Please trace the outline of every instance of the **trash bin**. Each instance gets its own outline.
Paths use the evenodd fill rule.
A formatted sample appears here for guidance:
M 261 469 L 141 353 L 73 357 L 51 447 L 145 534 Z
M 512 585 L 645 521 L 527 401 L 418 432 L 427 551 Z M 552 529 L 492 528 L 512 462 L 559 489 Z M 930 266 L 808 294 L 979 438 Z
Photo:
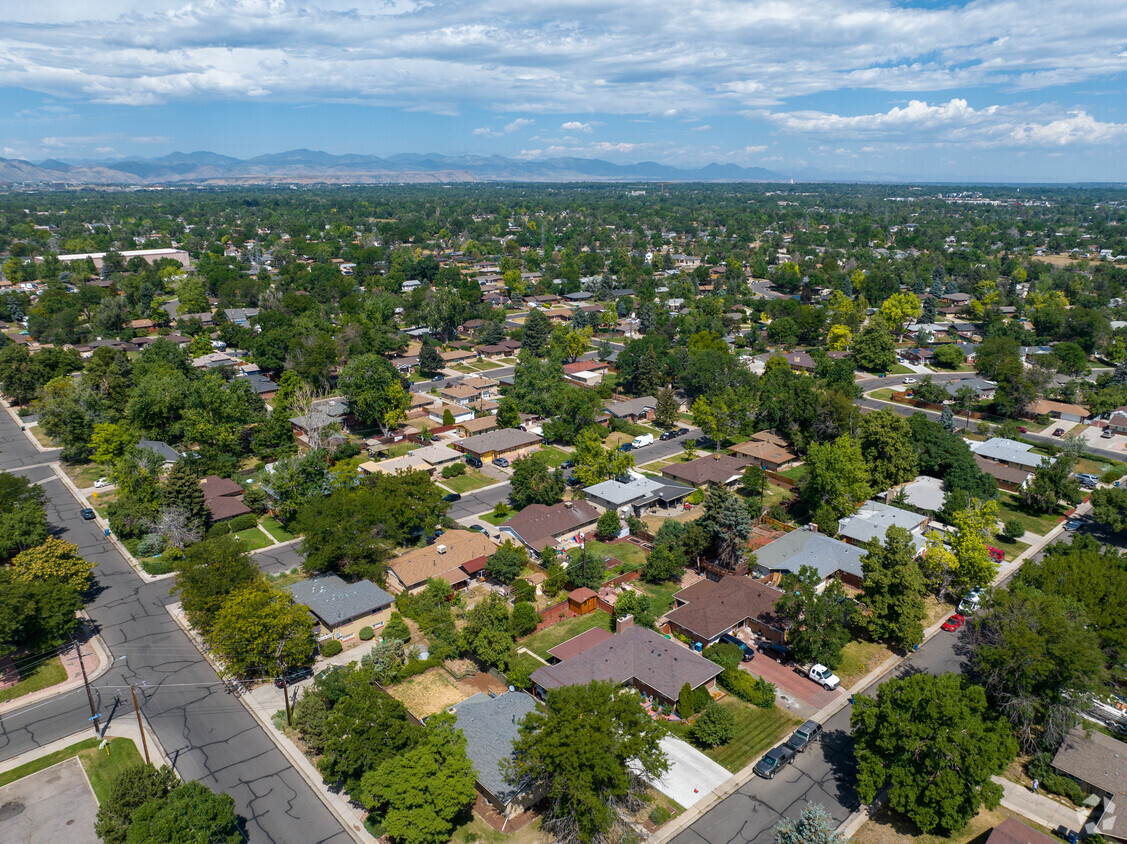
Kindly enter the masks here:
M 110 534 L 110 530 L 107 528 L 108 529 L 104 529 L 104 536 L 109 539 Z

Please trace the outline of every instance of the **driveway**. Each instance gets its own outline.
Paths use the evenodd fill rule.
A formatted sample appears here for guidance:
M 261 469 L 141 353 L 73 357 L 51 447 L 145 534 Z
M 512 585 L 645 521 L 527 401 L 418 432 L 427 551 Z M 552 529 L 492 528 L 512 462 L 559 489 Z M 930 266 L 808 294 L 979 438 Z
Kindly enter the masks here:
M 684 741 L 668 735 L 659 743 L 669 759 L 669 769 L 663 777 L 651 783 L 655 788 L 684 807 L 689 807 L 728 780 L 733 774 Z
M 741 663 L 741 668 L 776 685 L 779 704 L 803 717 L 808 717 L 831 703 L 845 694 L 843 689 L 828 691 L 809 679 L 795 665 L 780 665 L 766 654 L 758 653 L 750 663 Z
M 94 833 L 94 823 L 98 808 L 96 799 L 78 759 L 73 758 L 0 788 L 0 844 L 54 844 L 63 840 L 70 844 L 96 844 L 100 840 Z

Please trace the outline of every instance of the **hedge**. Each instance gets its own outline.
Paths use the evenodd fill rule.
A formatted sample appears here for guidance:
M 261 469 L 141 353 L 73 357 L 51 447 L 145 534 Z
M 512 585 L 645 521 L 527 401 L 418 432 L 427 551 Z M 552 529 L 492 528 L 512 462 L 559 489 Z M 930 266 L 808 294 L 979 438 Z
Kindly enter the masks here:
M 326 642 L 320 646 L 320 652 L 323 657 L 331 657 L 340 654 L 343 650 L 343 645 L 339 640 L 333 639 Z
M 213 538 L 230 534 L 231 530 L 231 526 L 230 522 L 221 522 L 213 525 L 209 528 L 206 534 L 207 539 Z
M 431 668 L 441 666 L 445 660 L 435 656 L 431 656 L 424 660 L 413 660 L 398 670 L 396 674 L 396 680 L 400 681 L 423 673 Z
M 761 678 L 754 677 L 748 673 L 740 670 L 728 668 L 724 670 L 719 677 L 720 685 L 738 698 L 761 708 L 771 708 L 775 702 L 775 686 Z
M 229 522 L 231 532 L 237 532 L 250 529 L 257 526 L 257 517 L 253 514 L 244 514 L 231 519 Z

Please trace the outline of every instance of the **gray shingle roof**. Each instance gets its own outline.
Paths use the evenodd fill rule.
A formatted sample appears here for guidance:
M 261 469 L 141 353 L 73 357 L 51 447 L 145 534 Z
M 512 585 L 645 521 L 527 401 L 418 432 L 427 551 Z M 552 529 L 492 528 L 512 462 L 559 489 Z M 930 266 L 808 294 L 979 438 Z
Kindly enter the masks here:
M 839 570 L 861 578 L 862 574 L 861 558 L 866 554 L 864 550 L 832 538 L 818 532 L 807 530 L 795 530 L 755 550 L 757 567 L 765 573 L 775 571 L 797 573 L 803 565 L 815 566 L 823 580 Z
M 870 500 L 865 502 L 855 514 L 842 520 L 839 527 L 838 535 L 860 542 L 876 541 L 883 544 L 887 530 L 892 526 L 900 527 L 910 532 L 920 527 L 926 518 L 910 511 Z M 922 546 L 922 541 L 916 544 Z
M 540 442 L 542 438 L 536 434 L 516 429 L 510 429 L 506 428 L 488 432 L 463 439 L 457 443 L 456 447 L 467 453 L 480 455 L 498 451 L 505 451 L 530 446 Z
M 613 416 L 621 418 L 632 415 L 638 415 L 649 409 L 653 410 L 656 406 L 656 399 L 652 396 L 643 396 L 638 398 L 612 404 L 606 407 L 606 411 Z
M 351 619 L 366 615 L 389 606 L 394 602 L 393 597 L 370 581 L 363 580 L 349 585 L 335 574 L 324 574 L 286 587 L 296 602 L 305 606 L 327 625 L 334 626 Z
M 983 442 L 970 444 L 972 452 L 982 457 L 1018 466 L 1032 470 L 1038 468 L 1044 459 L 1051 462 L 1052 458 L 1031 452 L 1032 446 L 1028 444 L 1001 437 L 994 437 Z
M 600 502 L 604 502 L 616 508 L 644 501 L 657 500 L 665 501 L 670 500 L 675 501 L 692 493 L 696 488 L 673 481 L 652 479 L 642 475 L 636 476 L 631 475 L 625 483 L 614 478 L 585 488 L 584 492 L 590 498 Z
M 478 783 L 504 804 L 508 804 L 521 793 L 506 781 L 500 767 L 502 761 L 511 757 L 513 741 L 517 738 L 520 721 L 537 707 L 534 698 L 524 692 L 509 692 L 492 699 L 477 694 L 455 707 L 456 724 L 466 737 L 466 754 L 477 772 Z

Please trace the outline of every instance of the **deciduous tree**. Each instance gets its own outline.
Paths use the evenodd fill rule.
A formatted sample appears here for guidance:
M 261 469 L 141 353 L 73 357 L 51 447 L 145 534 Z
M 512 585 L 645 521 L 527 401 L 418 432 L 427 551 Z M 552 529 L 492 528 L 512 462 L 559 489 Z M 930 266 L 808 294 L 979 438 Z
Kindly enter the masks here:
M 797 660 L 809 663 L 821 663 L 832 669 L 840 666 L 842 650 L 849 639 L 849 632 L 845 625 L 844 607 L 845 593 L 839 581 L 831 580 L 822 588 L 822 578 L 813 566 L 803 566 L 798 573 L 785 576 L 781 587 L 783 594 L 776 605 L 776 614 L 789 625 L 787 638 Z
M 915 479 L 917 471 L 917 456 L 911 440 L 911 430 L 906 420 L 891 408 L 885 408 L 862 417 L 859 439 L 862 455 L 868 467 L 871 485 L 874 490 L 882 491 Z
M 78 546 L 55 537 L 49 537 L 44 543 L 19 554 L 12 560 L 12 571 L 17 579 L 27 582 L 49 580 L 55 580 L 80 593 L 86 590 L 91 584 L 94 563 L 78 555 Z
M 289 594 L 273 589 L 260 579 L 240 586 L 231 592 L 215 614 L 212 626 L 206 635 L 213 648 L 235 675 L 242 677 L 272 677 L 281 669 L 308 665 L 312 663 L 314 647 L 312 620 L 304 607 L 297 605 Z
M 856 511 L 857 506 L 871 496 L 870 475 L 860 446 L 846 434 L 831 442 L 810 444 L 806 462 L 808 472 L 802 483 L 801 494 L 812 511 L 824 504 L 838 520 Z

